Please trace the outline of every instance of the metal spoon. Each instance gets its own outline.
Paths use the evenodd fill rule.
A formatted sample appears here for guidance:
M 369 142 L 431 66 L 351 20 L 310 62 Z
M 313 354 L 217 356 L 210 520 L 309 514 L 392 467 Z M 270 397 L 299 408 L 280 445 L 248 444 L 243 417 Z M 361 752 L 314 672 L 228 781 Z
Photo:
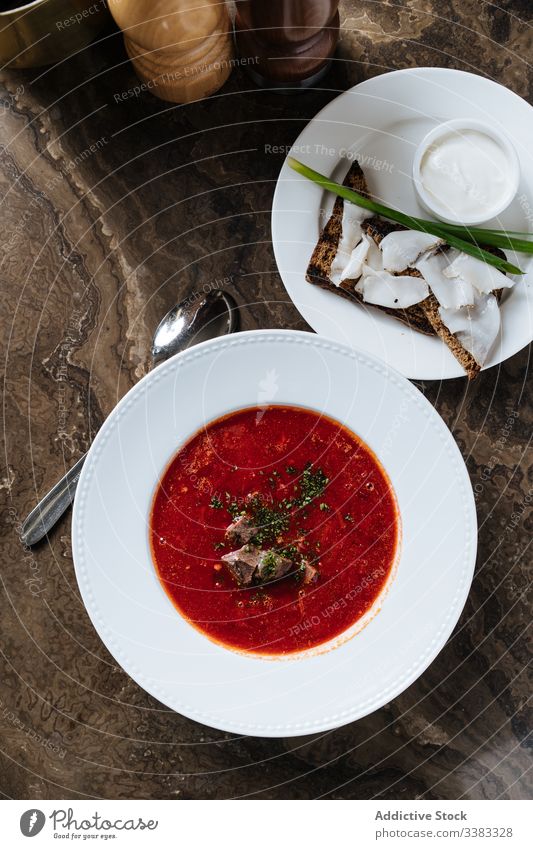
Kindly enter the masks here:
M 172 308 L 159 324 L 154 334 L 151 348 L 152 362 L 154 367 L 171 356 L 201 341 L 234 332 L 238 326 L 238 308 L 232 296 L 221 290 L 213 290 L 203 297 L 186 299 Z M 35 545 L 49 532 L 73 501 L 81 470 L 87 455 L 85 453 L 68 472 L 64 475 L 31 512 L 23 523 L 20 534 L 21 542 L 27 546 Z

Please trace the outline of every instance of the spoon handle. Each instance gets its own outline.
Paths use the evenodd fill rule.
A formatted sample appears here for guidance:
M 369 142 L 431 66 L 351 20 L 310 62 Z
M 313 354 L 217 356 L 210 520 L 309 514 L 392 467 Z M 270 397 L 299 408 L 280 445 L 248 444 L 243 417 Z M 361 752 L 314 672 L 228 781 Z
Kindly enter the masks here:
M 20 536 L 22 543 L 27 546 L 33 546 L 44 537 L 73 502 L 75 493 L 82 468 L 87 455 L 85 453 L 75 464 L 50 490 L 30 513 L 22 525 Z
M 237 331 L 239 324 L 238 307 L 233 297 L 227 292 L 217 289 L 213 289 L 200 299 L 188 297 L 168 312 L 155 331 L 151 352 L 154 366 L 193 344 L 208 338 Z M 27 546 L 35 545 L 47 534 L 73 501 L 79 477 L 86 455 L 84 455 L 44 497 L 28 516 L 22 526 L 20 536 L 22 543 Z M 202 337 L 202 330 L 210 334 Z M 223 323 L 222 329 L 220 325 L 221 319 Z

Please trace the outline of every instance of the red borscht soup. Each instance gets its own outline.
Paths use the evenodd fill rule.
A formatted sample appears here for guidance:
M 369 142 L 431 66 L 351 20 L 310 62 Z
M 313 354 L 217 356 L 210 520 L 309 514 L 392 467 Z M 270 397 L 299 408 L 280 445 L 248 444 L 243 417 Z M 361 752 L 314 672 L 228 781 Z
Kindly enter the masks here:
M 196 434 L 180 449 L 160 479 L 154 498 L 150 526 L 151 548 L 157 573 L 170 599 L 186 619 L 208 637 L 231 648 L 266 655 L 284 655 L 313 648 L 338 637 L 368 612 L 387 583 L 394 565 L 399 535 L 399 520 L 395 496 L 386 473 L 370 449 L 360 439 L 337 421 L 308 409 L 282 405 L 243 409 L 213 421 Z

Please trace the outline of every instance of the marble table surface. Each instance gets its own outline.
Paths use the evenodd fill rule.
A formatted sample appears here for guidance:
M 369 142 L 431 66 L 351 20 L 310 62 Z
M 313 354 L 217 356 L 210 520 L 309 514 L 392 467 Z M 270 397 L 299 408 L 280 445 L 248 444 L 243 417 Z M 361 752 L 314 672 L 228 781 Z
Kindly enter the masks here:
M 98 42 L 58 68 L 27 72 L 2 71 L 0 87 L 1 311 L 3 384 L 1 673 L 0 716 L 0 792 L 13 798 L 389 798 L 522 798 L 528 796 L 528 656 L 528 558 L 533 478 L 529 447 L 533 406 L 528 382 L 529 352 L 525 350 L 469 385 L 464 379 L 420 386 L 450 427 L 466 460 L 475 490 L 480 528 L 479 554 L 473 588 L 457 629 L 431 667 L 401 696 L 367 718 L 336 731 L 307 738 L 264 740 L 219 733 L 174 714 L 141 690 L 116 664 L 99 640 L 80 601 L 71 558 L 70 515 L 65 516 L 46 542 L 32 551 L 22 549 L 17 537 L 20 522 L 38 498 L 89 446 L 92 435 L 119 399 L 145 371 L 151 334 L 160 316 L 178 299 L 215 280 L 230 289 L 243 307 L 243 327 L 308 328 L 287 298 L 274 262 L 270 231 L 271 200 L 282 157 L 268 152 L 268 145 L 289 145 L 316 111 L 347 86 L 390 69 L 433 64 L 478 72 L 502 83 L 531 102 L 533 44 L 530 0 L 503 0 L 498 4 L 473 0 L 347 0 L 341 4 L 342 36 L 337 60 L 319 89 L 290 98 L 256 90 L 238 70 L 215 98 L 182 108 L 156 100 L 149 92 L 123 96 L 137 81 L 117 33 L 111 27 Z

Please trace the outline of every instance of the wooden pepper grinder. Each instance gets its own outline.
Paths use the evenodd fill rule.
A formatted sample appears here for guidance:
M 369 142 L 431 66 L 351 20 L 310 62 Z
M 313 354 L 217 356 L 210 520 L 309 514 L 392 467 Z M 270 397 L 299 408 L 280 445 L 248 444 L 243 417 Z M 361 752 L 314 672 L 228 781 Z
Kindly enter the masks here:
M 228 78 L 232 68 L 233 50 L 230 19 L 226 4 L 220 0 L 108 0 L 110 11 L 123 32 L 125 47 L 138 76 L 152 93 L 165 100 L 184 103 L 204 98 L 218 90 Z
M 339 0 L 236 0 L 235 32 L 238 52 L 245 60 L 245 69 L 259 86 L 296 88 L 314 85 L 327 70 L 336 48 L 339 34 Z

